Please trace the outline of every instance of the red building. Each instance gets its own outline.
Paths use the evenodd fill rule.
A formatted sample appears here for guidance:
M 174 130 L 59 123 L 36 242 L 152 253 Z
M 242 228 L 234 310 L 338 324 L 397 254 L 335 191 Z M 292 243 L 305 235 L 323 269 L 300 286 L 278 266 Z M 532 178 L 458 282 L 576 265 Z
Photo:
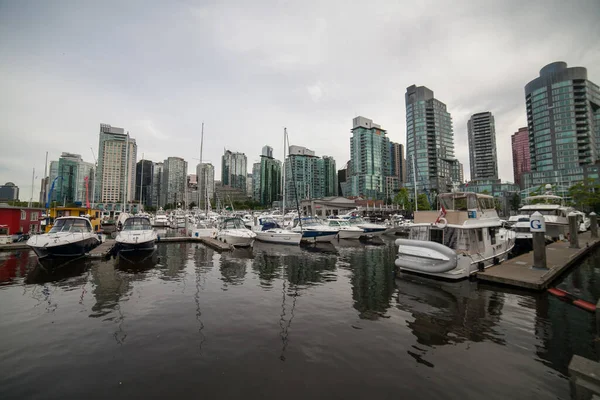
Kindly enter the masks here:
M 37 233 L 41 231 L 42 215 L 45 209 L 41 208 L 34 208 L 11 206 L 0 204 L 0 225 L 8 225 L 9 229 L 9 234 L 14 234 L 18 232 L 29 233 Z
M 514 182 L 523 189 L 522 185 L 521 176 L 524 172 L 528 172 L 531 170 L 530 157 L 529 136 L 528 127 L 519 128 L 519 130 L 511 136 L 512 144 L 513 162 Z

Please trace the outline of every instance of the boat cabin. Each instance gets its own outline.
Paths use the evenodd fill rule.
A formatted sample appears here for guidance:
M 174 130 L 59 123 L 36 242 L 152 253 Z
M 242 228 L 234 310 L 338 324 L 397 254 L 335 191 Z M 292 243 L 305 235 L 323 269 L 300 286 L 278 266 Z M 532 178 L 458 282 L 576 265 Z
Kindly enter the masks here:
M 486 220 L 500 221 L 495 206 L 495 202 L 493 196 L 469 192 L 454 192 L 452 193 L 443 193 L 438 195 L 440 207 L 444 209 L 447 214 L 443 217 L 449 225 L 467 225 L 475 223 L 480 223 Z M 414 223 L 435 223 L 440 215 L 440 210 L 433 210 L 431 211 L 416 211 L 414 214 Z
M 494 246 L 505 240 L 505 231 L 500 226 L 494 227 L 490 226 L 486 227 L 470 227 L 468 230 L 463 227 L 454 227 L 448 226 L 444 228 L 439 228 L 434 225 L 423 225 L 413 225 L 409 231 L 409 239 L 415 240 L 436 242 L 444 245 L 462 254 L 474 254 L 483 253 L 488 246 Z
M 147 217 L 130 217 L 124 222 L 122 231 L 143 230 L 152 230 L 152 227 L 150 221 Z
M 247 229 L 242 219 L 237 217 L 233 218 L 227 218 L 222 221 L 220 225 L 220 229 Z
M 63 217 L 88 217 L 91 224 L 94 232 L 97 232 L 100 228 L 101 219 L 100 216 L 100 210 L 90 209 L 83 207 L 54 207 L 49 209 L 49 213 L 47 219 L 46 228 L 46 232 L 50 231 L 54 223 L 55 219 Z
M 92 232 L 93 230 L 92 226 L 90 222 L 87 218 L 79 217 L 60 217 L 55 220 L 52 227 L 48 233 L 83 233 Z

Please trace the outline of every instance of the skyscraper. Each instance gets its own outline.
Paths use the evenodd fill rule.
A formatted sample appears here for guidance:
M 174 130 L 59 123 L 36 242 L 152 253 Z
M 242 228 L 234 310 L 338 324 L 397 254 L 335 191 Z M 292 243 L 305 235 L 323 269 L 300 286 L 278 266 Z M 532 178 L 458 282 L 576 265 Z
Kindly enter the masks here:
M 414 187 L 416 178 L 417 189 L 429 194 L 446 192 L 452 189 L 452 183 L 459 181 L 457 161 L 454 154 L 454 147 L 452 121 L 451 115 L 447 110 L 446 105 L 434 97 L 434 92 L 423 86 L 412 85 L 408 87 L 405 95 L 406 107 L 407 137 L 407 154 L 406 158 L 407 170 L 407 186 Z M 413 172 L 413 166 L 417 168 Z
M 351 168 L 351 173 L 349 177 L 352 196 L 362 196 L 371 199 L 383 199 L 385 195 L 385 176 L 389 176 L 390 166 L 390 161 L 389 140 L 386 136 L 386 131 L 369 119 L 361 116 L 353 119 L 352 137 L 350 138 Z
M 162 207 L 167 203 L 164 203 L 164 197 L 162 191 L 162 187 L 164 163 L 158 162 L 153 164 L 153 179 L 152 202 L 152 206 L 157 208 Z
M 98 156 L 98 165 L 96 175 L 96 197 L 101 202 L 114 202 L 118 203 L 133 200 L 135 193 L 135 168 L 137 156 L 137 147 L 135 139 L 131 138 L 125 134 L 122 128 L 113 127 L 107 124 L 100 124 Z
M 215 174 L 214 167 L 211 163 L 202 163 L 197 165 L 196 170 L 197 179 L 198 183 L 198 190 L 199 200 L 197 201 L 201 210 L 205 210 L 208 206 L 207 202 L 211 202 L 213 200 L 215 188 L 214 177 Z
M 404 156 L 404 145 L 390 141 L 390 171 L 389 175 L 393 176 L 398 178 L 398 182 L 401 184 L 406 182 L 406 160 Z
M 180 202 L 182 207 L 184 206 L 186 186 L 187 184 L 187 171 L 188 167 L 186 161 L 179 157 L 168 157 L 164 162 L 161 194 L 164 198 L 164 204 L 170 204 L 174 207 L 177 207 Z
M 495 131 L 495 122 L 492 114 L 490 111 L 473 114 L 467 123 L 468 131 L 469 154 L 470 160 L 470 180 L 498 179 L 498 168 Z
M 51 175 L 53 179 L 59 177 L 55 184 L 54 191 L 51 196 L 51 201 L 56 201 L 61 204 L 66 204 L 78 202 L 84 204 L 87 198 L 92 202 L 94 167 L 94 163 L 85 162 L 79 154 L 63 152 L 58 161 L 51 162 Z
M 222 179 L 221 179 L 223 186 L 231 186 L 229 187 L 240 189 L 246 193 L 247 187 L 246 188 L 247 169 L 247 159 L 245 153 L 233 152 L 226 149 L 222 158 Z
M 546 184 L 558 183 L 563 189 L 587 177 L 598 178 L 598 167 L 593 165 L 599 160 L 600 132 L 600 88 L 587 79 L 587 69 L 582 67 L 574 67 L 568 68 L 566 62 L 554 62 L 540 69 L 540 75 L 525 86 L 525 91 L 531 160 L 531 172 L 522 174 L 524 188 Z
M 261 163 L 259 162 L 255 162 L 257 163 L 253 163 L 252 171 L 253 181 L 253 186 L 252 184 L 253 189 L 251 194 L 254 201 L 259 202 L 260 202 L 260 181 L 261 167 Z
M 140 160 L 136 166 L 136 177 L 135 200 L 147 207 L 153 206 L 153 197 L 152 193 L 153 189 L 154 167 L 154 163 L 149 160 Z
M 270 207 L 274 201 L 280 200 L 281 174 L 281 163 L 279 160 L 275 160 L 272 156 L 272 150 L 268 145 L 263 148 L 263 155 L 261 155 L 259 182 L 259 201 L 262 205 Z M 271 149 L 271 151 L 265 152 L 265 148 Z
M 325 181 L 324 160 L 316 156 L 315 152 L 304 147 L 295 145 L 291 145 L 284 165 L 285 171 L 286 205 L 291 207 L 296 204 L 296 194 L 298 202 L 305 199 L 324 197 L 325 189 Z
M 323 156 L 324 170 L 324 196 L 337 196 L 338 189 L 337 174 L 336 163 L 333 157 L 327 156 Z
M 273 158 L 273 149 L 271 146 L 265 145 L 262 149 L 262 156 Z
M 531 170 L 530 161 L 529 133 L 527 127 L 523 127 L 511 136 L 513 160 L 514 183 L 518 185 L 523 189 L 522 182 L 522 174 Z

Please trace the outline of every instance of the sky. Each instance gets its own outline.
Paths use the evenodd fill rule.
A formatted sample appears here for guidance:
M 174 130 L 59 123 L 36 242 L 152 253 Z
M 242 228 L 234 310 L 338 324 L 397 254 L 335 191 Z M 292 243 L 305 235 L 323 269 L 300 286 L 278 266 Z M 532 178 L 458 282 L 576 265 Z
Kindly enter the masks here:
M 537 77 L 542 66 L 558 60 L 588 68 L 588 78 L 600 85 L 600 0 L 409 1 L 342 1 L 335 0 L 257 1 L 56 1 L 0 0 L 0 185 L 10 180 L 20 187 L 20 200 L 29 200 L 32 191 L 31 178 L 35 167 L 34 201 L 38 198 L 46 158 L 56 161 L 62 152 L 78 153 L 91 163 L 98 148 L 99 123 L 125 128 L 138 143 L 138 157 L 160 162 L 170 156 L 184 157 L 192 174 L 200 156 L 201 123 L 205 123 L 203 160 L 214 163 L 218 180 L 223 149 L 246 153 L 249 172 L 265 144 L 273 147 L 275 158 L 283 158 L 283 128 L 287 127 L 290 143 L 307 147 L 319 154 L 333 156 L 339 169 L 349 160 L 351 119 L 360 114 L 381 125 L 393 142 L 406 143 L 405 92 L 408 85 L 428 86 L 452 114 L 457 158 L 464 164 L 466 180 L 469 176 L 467 121 L 474 112 L 491 111 L 495 116 L 500 179 L 513 182 L 510 136 L 526 123 L 524 85 Z

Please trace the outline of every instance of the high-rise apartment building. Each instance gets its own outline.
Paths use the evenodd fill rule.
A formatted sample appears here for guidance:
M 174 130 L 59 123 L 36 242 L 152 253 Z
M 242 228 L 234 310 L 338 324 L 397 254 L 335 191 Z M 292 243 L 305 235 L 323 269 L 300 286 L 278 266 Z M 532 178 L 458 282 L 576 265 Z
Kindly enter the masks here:
M 215 190 L 215 183 L 214 179 L 215 173 L 214 166 L 210 163 L 201 163 L 196 166 L 196 171 L 198 186 L 198 194 L 199 198 L 197 201 L 201 210 L 204 210 L 208 208 L 209 203 L 213 201 L 214 194 Z
M 431 202 L 434 193 L 449 192 L 452 188 L 452 183 L 459 181 L 458 171 L 460 171 L 454 152 L 454 141 L 451 115 L 447 110 L 446 105 L 434 97 L 434 92 L 423 86 L 412 85 L 408 87 L 405 95 L 406 107 L 407 137 L 407 154 L 406 158 L 407 170 L 407 186 L 414 188 L 416 178 L 417 190 L 422 191 L 429 195 Z
M 135 200 L 147 207 L 153 206 L 153 197 L 152 190 L 153 192 L 154 164 L 151 160 L 140 160 L 136 166 L 136 177 L 135 196 Z
M 135 172 L 137 157 L 137 147 L 135 139 L 129 137 L 129 134 L 125 134 L 122 128 L 113 127 L 107 124 L 100 124 L 98 155 L 98 165 L 96 173 L 96 198 L 101 202 L 112 202 L 119 203 L 132 200 L 135 194 Z
M 222 158 L 222 177 L 221 181 L 223 186 L 231 186 L 229 187 L 240 189 L 245 192 L 247 189 L 246 185 L 247 173 L 247 156 L 243 153 L 227 151 L 226 149 Z
M 288 156 L 285 162 L 285 172 L 286 206 L 292 206 L 296 204 L 296 197 L 299 203 L 303 199 L 320 198 L 324 197 L 325 189 L 325 176 L 324 160 L 316 156 L 314 151 L 301 146 L 291 145 L 289 148 Z
M 351 173 L 349 177 L 352 196 L 362 196 L 371 199 L 383 199 L 385 188 L 385 176 L 389 176 L 390 166 L 390 161 L 389 140 L 386 135 L 386 131 L 369 119 L 361 116 L 353 119 L 352 137 L 350 138 L 351 168 Z
M 496 143 L 495 125 L 494 118 L 491 112 L 487 111 L 478 113 L 472 115 L 467 124 L 468 134 L 470 169 L 470 180 L 498 179 L 498 167 Z
M 165 203 L 164 202 L 164 198 L 162 194 L 162 189 L 164 162 L 158 162 L 153 164 L 153 179 L 152 202 L 152 206 L 157 208 L 160 207 L 164 207 Z
M 263 146 L 261 155 L 266 157 L 273 158 L 273 148 L 270 146 L 266 145 L 264 146 Z
M 556 183 L 560 186 L 567 187 L 586 178 L 598 178 L 598 169 L 595 165 L 599 158 L 600 134 L 600 87 L 587 79 L 587 69 L 582 67 L 574 67 L 568 68 L 566 62 L 554 62 L 540 69 L 540 75 L 525 86 L 525 92 L 529 137 L 531 172 L 523 174 L 522 184 L 524 188 Z
M 181 203 L 182 208 L 184 206 L 187 181 L 187 172 L 188 166 L 186 161 L 179 157 L 168 157 L 164 162 L 163 171 L 163 175 L 161 193 L 164 199 L 164 204 L 170 204 L 174 207 L 176 207 Z
M 253 163 L 252 170 L 253 181 L 252 182 L 252 199 L 257 202 L 260 202 L 260 181 L 261 167 L 261 163 L 259 162 L 255 162 L 257 163 Z
M 268 145 L 263 148 L 263 153 L 261 156 L 259 182 L 259 201 L 263 206 L 271 207 L 274 201 L 280 201 L 281 175 L 281 163 L 279 160 L 275 160 L 272 156 L 272 150 Z M 271 149 L 271 151 L 265 152 L 265 148 Z
M 529 133 L 527 127 L 522 127 L 515 133 L 511 137 L 513 161 L 514 183 L 518 185 L 523 189 L 522 182 L 522 174 L 531 170 L 530 161 Z
M 63 152 L 58 161 L 51 161 L 50 176 L 53 180 L 58 177 L 55 183 L 54 190 L 51 195 L 51 201 L 56 201 L 60 204 L 66 204 L 78 202 L 84 204 L 88 198 L 92 203 L 93 186 L 94 180 L 94 164 L 83 161 L 81 155 L 71 153 Z
M 336 163 L 333 157 L 327 156 L 323 156 L 324 170 L 324 196 L 337 196 L 338 188 L 337 174 Z
M 406 160 L 404 156 L 404 145 L 390 141 L 389 145 L 390 149 L 390 170 L 389 175 L 397 178 L 399 183 L 402 184 L 406 182 Z

